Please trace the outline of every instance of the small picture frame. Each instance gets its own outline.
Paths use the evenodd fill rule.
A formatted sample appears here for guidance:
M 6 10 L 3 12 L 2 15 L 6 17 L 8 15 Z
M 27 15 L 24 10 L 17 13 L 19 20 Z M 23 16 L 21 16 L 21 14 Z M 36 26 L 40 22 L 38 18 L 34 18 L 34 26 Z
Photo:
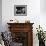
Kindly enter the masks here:
M 27 5 L 14 5 L 14 16 L 27 16 Z

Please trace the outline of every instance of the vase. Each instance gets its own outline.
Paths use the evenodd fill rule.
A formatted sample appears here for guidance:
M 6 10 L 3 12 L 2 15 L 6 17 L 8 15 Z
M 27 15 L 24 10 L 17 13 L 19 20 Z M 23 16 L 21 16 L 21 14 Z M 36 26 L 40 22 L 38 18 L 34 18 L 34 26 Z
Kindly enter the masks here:
M 41 40 L 39 40 L 39 46 L 45 46 L 45 41 Z

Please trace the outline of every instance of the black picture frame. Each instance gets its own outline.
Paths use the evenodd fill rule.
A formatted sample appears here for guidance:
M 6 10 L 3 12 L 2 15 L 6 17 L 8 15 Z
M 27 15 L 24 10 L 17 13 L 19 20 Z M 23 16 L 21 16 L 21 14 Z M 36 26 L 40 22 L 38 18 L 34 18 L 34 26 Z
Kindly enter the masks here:
M 14 5 L 14 16 L 27 16 L 27 5 Z

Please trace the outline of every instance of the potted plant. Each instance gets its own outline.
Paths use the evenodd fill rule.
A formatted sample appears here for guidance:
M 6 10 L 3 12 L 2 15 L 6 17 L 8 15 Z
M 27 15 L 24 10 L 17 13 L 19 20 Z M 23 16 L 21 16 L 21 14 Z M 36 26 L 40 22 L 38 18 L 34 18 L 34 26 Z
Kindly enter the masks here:
M 37 33 L 36 36 L 38 36 L 39 44 L 39 46 L 45 46 L 45 37 L 42 27 L 41 28 L 39 24 L 39 28 L 35 28 L 37 29 Z

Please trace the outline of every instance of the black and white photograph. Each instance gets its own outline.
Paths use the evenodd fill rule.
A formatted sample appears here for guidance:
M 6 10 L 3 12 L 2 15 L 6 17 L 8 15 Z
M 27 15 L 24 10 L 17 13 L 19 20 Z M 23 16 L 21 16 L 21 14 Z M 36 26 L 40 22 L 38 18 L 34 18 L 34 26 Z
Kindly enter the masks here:
M 14 5 L 14 16 L 26 16 L 27 14 L 27 5 Z
M 16 14 L 25 14 L 25 7 L 16 7 Z

